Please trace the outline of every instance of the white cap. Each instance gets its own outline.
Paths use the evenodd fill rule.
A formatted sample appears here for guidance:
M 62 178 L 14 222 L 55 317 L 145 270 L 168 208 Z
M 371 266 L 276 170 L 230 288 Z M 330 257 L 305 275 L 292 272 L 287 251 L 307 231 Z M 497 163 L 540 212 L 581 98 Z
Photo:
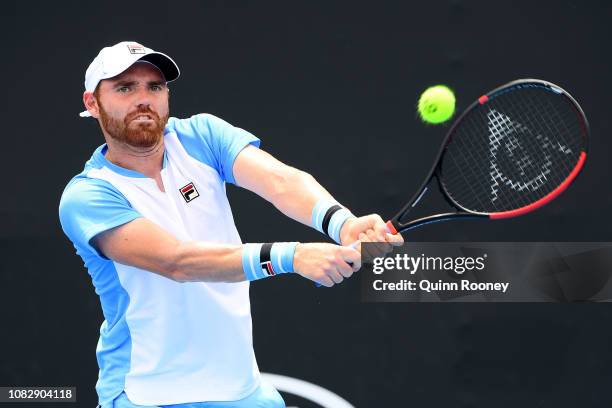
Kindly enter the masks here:
M 163 74 L 167 82 L 171 82 L 179 77 L 180 73 L 179 69 L 175 62 L 168 56 L 164 54 L 145 47 L 138 43 L 131 41 L 124 41 L 109 47 L 103 48 L 91 63 L 88 68 L 85 74 L 85 91 L 93 92 L 101 80 L 111 78 L 122 73 L 136 62 L 140 60 L 150 63 L 157 67 Z M 87 117 L 91 116 L 87 110 L 78 114 L 82 117 Z

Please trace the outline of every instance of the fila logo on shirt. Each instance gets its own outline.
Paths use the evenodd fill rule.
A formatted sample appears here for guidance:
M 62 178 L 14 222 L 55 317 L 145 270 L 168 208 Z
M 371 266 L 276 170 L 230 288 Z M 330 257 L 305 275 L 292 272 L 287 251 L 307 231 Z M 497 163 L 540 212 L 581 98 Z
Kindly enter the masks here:
M 190 183 L 183 187 L 179 189 L 180 192 L 183 197 L 187 203 L 188 203 L 199 196 L 199 194 L 193 183 L 190 182 Z
M 139 44 L 135 43 L 131 43 L 133 44 L 128 44 L 127 46 L 131 54 L 145 54 L 145 50 L 143 46 Z
M 260 265 L 263 271 L 266 275 L 267 276 L 275 276 L 276 274 L 273 268 L 271 261 L 264 261 L 266 262 L 261 262 Z

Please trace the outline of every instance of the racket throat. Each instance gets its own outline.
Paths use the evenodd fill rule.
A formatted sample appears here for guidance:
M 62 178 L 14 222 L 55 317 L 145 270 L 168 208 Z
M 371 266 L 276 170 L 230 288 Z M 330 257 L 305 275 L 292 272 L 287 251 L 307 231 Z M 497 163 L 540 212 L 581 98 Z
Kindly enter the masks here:
M 425 187 L 421 192 L 416 199 L 412 204 L 411 207 L 414 208 L 419 202 L 428 190 L 429 187 Z
M 468 213 L 458 213 L 454 212 L 452 213 L 446 213 L 438 214 L 417 219 L 404 223 L 401 222 L 395 219 L 389 221 L 388 224 L 392 224 L 392 225 L 396 231 L 401 233 L 426 225 L 439 222 L 460 219 L 488 218 L 487 216 L 483 215 Z

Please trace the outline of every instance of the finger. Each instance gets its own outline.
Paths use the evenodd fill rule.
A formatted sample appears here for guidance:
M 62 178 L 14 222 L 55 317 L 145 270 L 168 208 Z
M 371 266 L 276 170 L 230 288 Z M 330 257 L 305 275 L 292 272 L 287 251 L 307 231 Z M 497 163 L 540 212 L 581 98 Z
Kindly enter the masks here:
M 373 254 L 367 249 L 364 249 L 361 254 L 361 258 L 362 262 L 367 263 L 372 263 L 374 258 Z M 366 247 L 363 248 L 367 248 L 367 245 Z
M 376 234 L 377 241 L 381 242 L 385 242 L 386 241 L 385 236 L 389 231 L 385 223 L 380 216 L 376 215 L 376 220 L 374 224 L 374 228 L 373 228 Z
M 374 261 L 375 255 L 374 257 L 371 253 L 367 252 L 368 253 L 362 253 L 362 255 L 361 259 L 362 263 L 372 264 Z
M 368 249 L 369 245 L 360 245 L 359 249 L 362 255 L 362 261 L 367 262 L 371 261 L 373 258 L 369 250 Z M 370 240 L 366 234 L 362 232 L 362 233 L 359 234 L 359 240 L 361 243 L 370 242 Z
M 329 271 L 327 276 L 332 279 L 332 281 L 336 284 L 338 284 L 342 282 L 344 278 L 343 277 L 337 269 L 335 269 Z
M 324 275 L 319 279 L 316 281 L 321 285 L 327 287 L 331 287 L 335 284 L 334 283 L 329 277 Z
M 346 262 L 352 264 L 353 271 L 358 271 L 361 267 L 361 253 L 353 248 L 347 247 L 342 247 L 340 254 L 341 258 Z
M 372 245 L 366 245 L 367 250 L 371 258 L 372 259 L 378 256 L 377 253 L 376 246 L 378 245 L 373 245 L 373 243 L 377 240 L 375 236 L 376 234 L 373 229 L 369 229 L 366 233 L 368 240 L 371 244 Z
M 372 242 L 372 241 L 369 236 L 365 232 L 361 232 L 359 235 L 359 241 L 361 241 L 361 243 L 368 242 Z M 370 245 L 360 245 L 359 252 L 364 253 L 364 250 L 366 255 L 370 252 L 368 252 L 368 246 Z
M 372 259 L 370 253 L 367 248 L 368 248 L 368 245 L 360 245 L 360 246 L 359 250 L 362 255 L 364 260 L 368 260 Z M 363 232 L 359 234 L 359 241 L 362 243 L 371 242 L 371 241 L 368 236 L 368 235 Z
M 378 240 L 378 235 L 376 235 L 377 241 L 376 239 L 376 244 L 378 245 L 371 245 L 376 248 L 381 248 L 384 250 L 388 250 L 386 249 L 392 245 L 388 243 L 386 239 L 385 234 L 383 234 L 383 240 L 381 241 Z M 372 232 L 372 234 L 377 234 L 373 232 Z
M 355 249 L 360 252 L 361 252 L 362 246 L 362 241 L 358 240 L 347 246 L 354 249 Z
M 363 259 L 369 259 L 370 257 L 370 252 L 368 249 L 368 245 L 361 245 L 360 251 L 362 256 L 363 256 Z M 362 243 L 366 242 L 370 242 L 370 239 L 366 233 L 362 232 L 360 233 L 359 234 L 359 239 Z
M 396 234 L 391 234 L 387 233 L 386 236 L 387 242 L 394 246 L 399 246 L 403 244 L 404 243 L 404 239 L 402 235 L 400 233 Z
M 338 256 L 336 260 L 336 264 L 338 272 L 345 278 L 349 278 L 353 273 L 353 270 L 351 265 L 350 265 L 346 262 L 339 256 Z
M 382 242 L 377 242 L 373 245 L 368 245 L 370 252 L 374 257 L 378 257 L 382 256 L 391 251 L 391 245 L 387 243 L 384 239 Z M 368 230 L 368 236 L 372 239 L 377 238 L 376 233 L 372 230 Z

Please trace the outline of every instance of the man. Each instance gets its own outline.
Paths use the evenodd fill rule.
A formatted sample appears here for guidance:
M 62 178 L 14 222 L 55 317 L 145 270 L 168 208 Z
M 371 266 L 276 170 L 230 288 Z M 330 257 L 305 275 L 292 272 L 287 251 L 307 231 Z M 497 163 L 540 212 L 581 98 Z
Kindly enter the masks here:
M 87 110 L 80 115 L 97 118 L 106 142 L 96 150 L 83 171 L 68 183 L 59 205 L 61 225 L 83 259 L 100 299 L 105 319 L 101 327 L 97 355 L 100 371 L 96 388 L 102 408 L 179 405 L 193 407 L 284 407 L 281 396 L 269 385 L 261 381 L 252 346 L 249 294 L 249 281 L 293 272 L 330 288 L 360 269 L 359 241 L 384 242 L 382 250 L 389 251 L 392 244 L 402 243 L 401 237 L 388 234 L 382 219 L 377 214 L 357 218 L 334 201 L 331 195 L 308 174 L 284 164 L 258 148 L 258 138 L 211 115 L 202 114 L 186 119 L 169 118 L 169 97 L 167 83 L 178 78 L 179 70 L 172 58 L 133 42 L 124 42 L 102 49 L 86 71 L 83 101 Z M 241 244 L 225 192 L 226 181 L 254 191 L 290 217 L 330 235 L 338 244 L 308 243 Z

